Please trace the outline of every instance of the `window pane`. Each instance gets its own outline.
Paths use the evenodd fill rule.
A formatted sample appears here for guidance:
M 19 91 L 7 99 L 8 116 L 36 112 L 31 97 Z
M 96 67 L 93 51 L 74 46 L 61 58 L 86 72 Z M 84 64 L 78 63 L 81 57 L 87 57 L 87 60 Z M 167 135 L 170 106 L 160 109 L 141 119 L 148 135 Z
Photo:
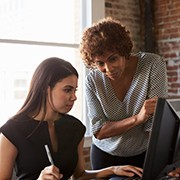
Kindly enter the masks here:
M 46 58 L 54 56 L 62 58 L 72 63 L 77 69 L 79 73 L 80 78 L 82 77 L 82 70 L 83 66 L 82 62 L 79 58 L 79 53 L 77 48 L 58 47 L 50 46 L 28 45 L 12 44 L 0 43 L 0 51 L 1 49 L 0 58 L 0 82 L 1 86 L 0 91 L 0 107 L 1 111 L 0 116 L 0 126 L 11 116 L 20 108 L 26 96 L 29 86 L 30 80 L 35 69 L 39 64 L 40 62 Z M 82 91 L 82 80 L 80 79 L 79 80 L 77 95 L 78 98 L 73 108 L 70 113 L 83 121 L 82 114 L 82 104 L 83 100 Z
M 57 0 L 0 0 L 0 39 L 9 39 L 28 40 L 35 41 L 56 42 L 77 43 L 79 39 L 81 23 L 80 12 L 80 0 L 63 0 L 65 1 Z
M 82 120 L 84 119 L 82 114 L 83 100 L 82 77 L 83 79 L 82 70 L 84 67 L 81 60 L 79 59 L 78 44 L 81 31 L 82 18 L 81 11 L 81 6 L 82 0 L 68 0 L 64 1 L 58 0 L 0 0 L 0 52 L 1 50 L 0 59 L 0 81 L 1 85 L 0 92 L 0 127 L 10 116 L 14 115 L 21 106 L 27 94 L 32 73 L 42 60 L 54 56 L 62 58 L 71 62 L 77 69 L 80 75 L 77 94 L 78 99 L 70 113 Z

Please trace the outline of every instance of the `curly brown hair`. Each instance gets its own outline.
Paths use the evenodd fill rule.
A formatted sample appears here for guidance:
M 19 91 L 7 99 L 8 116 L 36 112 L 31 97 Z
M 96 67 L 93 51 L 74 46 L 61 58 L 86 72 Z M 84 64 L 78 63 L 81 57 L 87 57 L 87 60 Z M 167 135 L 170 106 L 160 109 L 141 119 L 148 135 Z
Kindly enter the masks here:
M 84 62 L 87 68 L 94 68 L 95 66 L 94 61 L 94 57 L 103 55 L 105 51 L 106 52 L 116 52 L 120 54 L 118 55 L 125 56 L 127 59 L 130 55 L 132 50 L 133 44 L 131 39 L 129 35 L 130 34 L 128 30 L 120 23 L 120 21 L 110 18 L 112 17 L 108 17 L 101 20 L 94 24 L 90 27 L 84 30 L 80 44 L 80 55 Z

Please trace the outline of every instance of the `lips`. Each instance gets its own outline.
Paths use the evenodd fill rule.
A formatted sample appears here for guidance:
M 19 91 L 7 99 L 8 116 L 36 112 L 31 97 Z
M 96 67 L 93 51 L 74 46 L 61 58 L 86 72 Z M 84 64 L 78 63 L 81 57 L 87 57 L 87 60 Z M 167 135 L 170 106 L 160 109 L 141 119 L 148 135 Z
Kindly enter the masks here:
M 118 77 L 118 72 L 115 73 L 107 74 L 108 77 L 114 79 Z
M 71 109 L 73 106 L 73 104 L 69 105 L 66 105 L 67 108 Z

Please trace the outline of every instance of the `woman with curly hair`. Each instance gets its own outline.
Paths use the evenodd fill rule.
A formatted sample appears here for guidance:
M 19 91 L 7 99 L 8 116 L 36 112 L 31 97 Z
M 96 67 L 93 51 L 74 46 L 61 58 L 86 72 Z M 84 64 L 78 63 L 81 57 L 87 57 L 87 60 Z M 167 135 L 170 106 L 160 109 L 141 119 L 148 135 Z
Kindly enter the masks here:
M 143 167 L 143 163 L 151 130 L 152 118 L 157 100 L 158 97 L 167 97 L 167 85 L 166 64 L 160 56 L 152 53 L 144 52 L 132 53 L 133 43 L 130 37 L 130 32 L 122 25 L 120 21 L 107 17 L 94 24 L 90 27 L 84 30 L 80 46 L 80 52 L 83 62 L 90 71 L 86 78 L 86 98 L 88 109 L 88 116 L 91 121 L 93 137 L 93 143 L 91 149 L 91 161 L 93 169 L 98 169 L 113 165 L 133 164 L 139 167 Z

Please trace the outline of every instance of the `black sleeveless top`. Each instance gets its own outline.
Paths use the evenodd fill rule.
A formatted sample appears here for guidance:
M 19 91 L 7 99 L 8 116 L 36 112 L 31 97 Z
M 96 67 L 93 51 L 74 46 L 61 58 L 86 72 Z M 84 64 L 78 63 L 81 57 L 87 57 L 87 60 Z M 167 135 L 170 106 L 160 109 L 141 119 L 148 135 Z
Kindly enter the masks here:
M 8 121 L 0 128 L 0 132 L 1 132 L 15 145 L 18 150 L 18 155 L 17 155 L 15 167 L 16 171 L 16 175 L 18 179 L 23 179 L 34 180 L 38 178 L 42 169 L 43 171 L 44 167 L 51 165 L 50 164 L 45 149 L 45 145 L 48 144 L 53 159 L 55 164 L 60 170 L 63 175 L 63 180 L 66 180 L 71 177 L 76 167 L 78 159 L 78 152 L 77 154 L 78 145 L 84 136 L 86 130 L 84 126 L 81 121 L 72 116 L 68 115 L 63 115 L 59 120 L 55 121 L 55 128 L 57 136 L 58 142 L 58 148 L 57 153 L 53 151 L 51 143 L 48 129 L 48 125 L 46 121 L 42 121 L 37 130 L 29 137 L 28 136 L 37 126 L 39 122 L 30 118 L 26 116 L 20 119 L 16 120 L 12 119 Z

